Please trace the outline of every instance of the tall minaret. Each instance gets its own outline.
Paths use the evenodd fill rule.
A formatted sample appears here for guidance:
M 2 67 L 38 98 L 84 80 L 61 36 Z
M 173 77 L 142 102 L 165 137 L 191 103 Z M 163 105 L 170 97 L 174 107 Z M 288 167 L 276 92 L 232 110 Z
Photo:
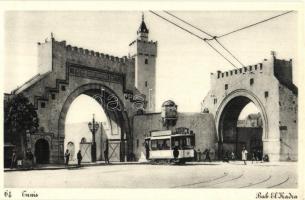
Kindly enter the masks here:
M 144 18 L 144 14 L 142 14 L 142 20 L 139 28 L 137 32 L 137 39 L 130 44 L 130 56 L 135 58 L 135 86 L 140 92 L 146 96 L 146 107 L 145 112 L 155 112 L 156 84 L 156 68 L 157 46 L 157 42 L 151 41 L 148 40 L 149 31 L 145 23 Z

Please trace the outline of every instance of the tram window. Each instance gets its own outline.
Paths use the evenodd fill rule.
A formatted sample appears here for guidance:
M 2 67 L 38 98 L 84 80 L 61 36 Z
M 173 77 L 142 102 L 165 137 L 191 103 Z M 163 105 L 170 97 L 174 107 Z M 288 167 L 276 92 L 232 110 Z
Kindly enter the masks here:
M 157 140 L 157 148 L 160 150 L 162 150 L 163 144 L 163 140 Z
M 157 140 L 151 140 L 151 150 L 157 150 Z
M 194 146 L 195 146 L 195 137 L 191 137 L 191 145 Z
M 170 149 L 170 141 L 171 140 L 167 139 L 165 140 L 164 141 L 164 149 L 166 150 Z
M 193 148 L 194 144 L 194 138 L 192 137 L 187 137 L 186 139 L 186 143 L 185 148 L 190 149 L 188 148 Z
M 172 138 L 172 148 L 173 150 L 175 146 L 179 147 L 180 145 L 179 138 Z
M 166 150 L 170 149 L 170 140 L 168 139 L 163 139 L 159 140 L 156 140 L 156 149 L 161 150 Z
M 190 146 L 191 144 L 191 138 L 187 137 L 186 140 L 186 146 Z

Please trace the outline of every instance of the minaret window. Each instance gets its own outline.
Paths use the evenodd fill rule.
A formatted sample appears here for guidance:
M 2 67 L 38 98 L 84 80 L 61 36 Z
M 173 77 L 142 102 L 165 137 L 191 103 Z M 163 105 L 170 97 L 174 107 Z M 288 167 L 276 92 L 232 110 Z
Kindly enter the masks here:
M 145 64 L 148 64 L 148 58 L 145 58 Z

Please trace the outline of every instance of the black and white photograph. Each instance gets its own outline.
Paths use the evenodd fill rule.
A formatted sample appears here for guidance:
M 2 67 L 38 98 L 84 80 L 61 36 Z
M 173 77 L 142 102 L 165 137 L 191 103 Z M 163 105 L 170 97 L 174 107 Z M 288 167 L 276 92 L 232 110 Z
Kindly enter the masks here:
M 173 194 L 175 199 L 186 199 L 185 193 L 191 195 L 188 199 L 219 199 L 218 195 L 225 199 L 227 190 L 229 199 L 233 199 L 235 193 L 251 191 L 247 197 L 237 199 L 304 199 L 304 175 L 300 173 L 303 135 L 300 128 L 302 108 L 298 93 L 301 89 L 304 70 L 301 50 L 305 46 L 301 42 L 304 35 L 302 17 L 303 9 L 296 7 L 243 8 L 239 9 L 220 7 L 221 9 L 174 7 L 136 7 L 130 9 L 108 8 L 96 5 L 91 10 L 81 7 L 74 9 L 58 5 L 59 9 L 30 7 L 3 10 L 2 52 L 3 136 L 2 147 L 3 179 L 3 199 L 63 199 L 68 196 L 72 199 L 112 199 L 107 194 L 131 189 L 129 198 L 138 199 L 167 199 Z M 167 196 L 153 198 L 155 192 L 143 189 L 165 192 Z M 85 196 L 86 191 L 92 189 L 101 194 Z M 82 189 L 81 194 L 70 194 L 69 189 Z M 138 192 L 143 194 L 133 198 L 131 193 Z M 202 196 L 206 192 L 215 196 Z M 123 195 L 114 199 L 125 199 Z

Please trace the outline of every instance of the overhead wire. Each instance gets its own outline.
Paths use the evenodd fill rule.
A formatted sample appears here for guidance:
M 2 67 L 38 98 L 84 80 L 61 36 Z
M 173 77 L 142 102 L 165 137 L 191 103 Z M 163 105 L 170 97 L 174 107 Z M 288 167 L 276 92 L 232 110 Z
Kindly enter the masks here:
M 197 30 L 198 30 L 204 33 L 212 38 L 214 37 L 214 36 L 201 29 L 197 27 L 182 19 L 169 12 L 164 10 L 163 12 L 164 12 L 173 17 L 183 22 L 196 29 Z
M 223 44 L 219 42 L 219 39 L 218 41 L 216 37 L 215 40 L 223 49 L 224 49 L 238 62 L 239 62 L 244 68 L 245 66 L 240 60 L 236 58 L 237 57 L 233 55 Z
M 173 17 L 177 19 L 207 35 L 211 37 L 212 38 L 203 38 L 199 36 L 169 20 L 165 18 L 150 10 L 150 12 L 161 18 L 174 25 L 191 34 L 197 37 L 205 42 L 218 53 L 224 58 L 233 66 L 238 69 L 241 69 L 239 68 L 238 68 L 232 63 L 215 48 L 208 42 L 214 40 L 224 49 L 236 60 L 244 67 L 245 67 L 226 47 L 217 40 L 218 37 L 218 39 L 229 35 L 246 29 L 257 25 L 268 21 L 287 14 L 292 12 L 294 11 L 288 11 L 286 12 L 260 21 L 249 25 L 230 32 L 223 34 L 219 36 L 214 36 L 199 28 L 172 14 L 167 11 L 164 11 L 164 12 Z M 234 86 L 236 85 L 247 78 L 247 76 L 246 76 L 241 79 L 236 81 L 229 85 Z M 250 74 L 252 73 L 254 72 L 250 72 Z
M 164 20 L 181 29 L 196 37 L 205 42 L 215 51 L 228 62 L 234 67 L 237 68 L 239 68 L 235 65 L 220 52 L 214 47 L 209 43 L 207 42 L 207 38 L 204 38 L 190 31 L 175 23 L 160 15 L 151 10 L 148 11 L 155 15 Z
M 281 14 L 265 19 L 260 21 L 246 26 L 227 33 L 220 35 L 221 36 L 216 36 L 216 38 L 221 38 L 237 32 L 243 30 L 257 25 L 268 21 L 276 18 L 287 14 L 292 12 L 294 11 L 286 11 L 288 12 L 282 13 Z
M 211 37 L 210 39 L 206 38 L 206 41 L 208 43 L 207 41 L 211 41 L 214 40 L 227 52 L 239 63 L 244 67 L 246 66 L 238 59 L 237 58 L 237 57 L 233 55 L 233 53 L 226 48 L 221 42 L 220 44 L 220 41 L 215 38 L 218 36 L 214 36 L 206 31 L 202 30 L 202 29 L 195 26 L 179 17 L 173 14 L 168 11 L 162 11 L 173 17 L 186 24 L 203 33 Z
M 194 35 L 199 38 L 204 40 L 208 45 L 220 54 L 221 54 L 218 50 L 213 47 L 208 41 L 214 40 L 224 49 L 236 60 L 244 67 L 245 67 L 228 49 L 217 40 L 216 36 L 214 36 L 199 28 L 172 14 L 167 11 L 164 11 L 164 12 L 181 21 L 202 32 L 211 37 L 210 39 L 206 38 L 203 38 L 193 33 L 190 34 Z M 184 28 L 157 14 L 152 11 L 149 11 L 152 13 L 163 19 L 187 32 L 192 32 Z M 247 77 L 246 75 L 245 77 L 230 84 L 230 86 L 234 86 L 240 83 L 240 81 L 242 81 L 246 79 Z M 228 60 L 226 58 L 226 60 L 232 64 L 235 68 L 239 69 L 241 69 L 237 67 Z M 224 71 L 223 73 L 225 73 Z

